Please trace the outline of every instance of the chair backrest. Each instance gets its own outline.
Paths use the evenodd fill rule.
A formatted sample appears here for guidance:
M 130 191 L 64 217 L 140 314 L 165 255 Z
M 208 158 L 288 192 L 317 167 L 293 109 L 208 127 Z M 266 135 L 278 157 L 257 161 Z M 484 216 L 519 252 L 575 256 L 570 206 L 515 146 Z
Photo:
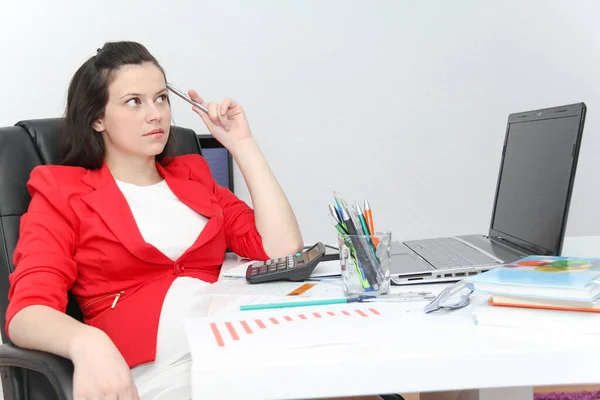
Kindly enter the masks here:
M 60 118 L 53 118 L 22 121 L 11 127 L 0 128 L 0 323 L 2 340 L 5 344 L 8 340 L 5 330 L 5 316 L 8 303 L 9 275 L 13 272 L 14 268 L 12 261 L 13 254 L 18 238 L 21 217 L 27 210 L 30 200 L 30 196 L 26 186 L 32 169 L 36 166 L 44 164 L 60 164 L 59 146 Z M 177 155 L 188 154 L 201 154 L 201 148 L 197 137 L 193 130 L 177 127 L 172 127 L 171 132 L 175 137 Z M 67 311 L 69 315 L 81 320 L 81 312 L 71 297 Z

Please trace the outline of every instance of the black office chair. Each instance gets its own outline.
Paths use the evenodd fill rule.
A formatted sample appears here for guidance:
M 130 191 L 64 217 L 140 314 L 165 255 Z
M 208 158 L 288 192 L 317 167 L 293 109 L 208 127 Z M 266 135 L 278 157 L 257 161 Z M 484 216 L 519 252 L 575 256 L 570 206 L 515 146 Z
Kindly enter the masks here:
M 1 336 L 4 344 L 0 345 L 0 373 L 5 400 L 46 400 L 72 400 L 72 389 L 73 367 L 71 361 L 52 354 L 19 348 L 10 342 L 5 331 L 5 316 L 8 303 L 9 276 L 14 270 L 12 259 L 19 232 L 20 218 L 27 210 L 30 198 L 26 185 L 33 168 L 40 164 L 60 164 L 58 137 L 61 123 L 61 118 L 22 121 L 11 127 L 0 128 L 0 315 Z M 173 126 L 172 132 L 175 136 L 177 154 L 202 154 L 197 136 L 192 130 Z M 81 321 L 83 316 L 74 300 L 71 296 L 67 309 L 68 314 Z

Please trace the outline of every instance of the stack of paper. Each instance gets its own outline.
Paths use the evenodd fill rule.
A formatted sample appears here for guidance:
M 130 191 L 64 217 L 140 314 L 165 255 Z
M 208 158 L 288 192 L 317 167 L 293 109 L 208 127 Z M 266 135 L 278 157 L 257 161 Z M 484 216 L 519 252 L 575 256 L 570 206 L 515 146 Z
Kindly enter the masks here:
M 600 336 L 600 317 L 599 313 L 534 309 L 485 305 L 475 309 L 473 313 L 476 323 L 481 326 L 494 326 L 540 330 L 544 330 L 553 334 L 562 333 L 595 334 Z

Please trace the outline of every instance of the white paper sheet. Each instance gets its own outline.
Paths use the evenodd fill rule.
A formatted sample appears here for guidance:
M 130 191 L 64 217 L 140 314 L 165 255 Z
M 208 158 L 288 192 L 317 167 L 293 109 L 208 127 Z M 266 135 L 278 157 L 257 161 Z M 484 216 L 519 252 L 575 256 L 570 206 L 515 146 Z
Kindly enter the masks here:
M 191 318 L 186 321 L 186 332 L 191 345 L 193 358 L 197 354 L 205 358 L 214 353 L 260 354 L 291 350 L 300 350 L 323 346 L 333 346 L 364 345 L 373 341 L 374 332 L 381 332 L 384 328 L 397 323 L 397 315 L 388 315 L 380 305 L 350 304 L 241 312 L 234 315 L 212 318 Z

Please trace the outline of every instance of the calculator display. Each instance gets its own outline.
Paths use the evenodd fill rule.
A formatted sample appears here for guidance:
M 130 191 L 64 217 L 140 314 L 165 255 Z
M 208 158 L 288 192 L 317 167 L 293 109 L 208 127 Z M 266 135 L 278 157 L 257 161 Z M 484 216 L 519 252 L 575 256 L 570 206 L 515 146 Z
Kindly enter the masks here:
M 309 260 L 310 261 L 314 259 L 320 255 L 320 250 L 319 252 L 318 246 L 314 246 L 314 247 L 308 250 L 307 253 L 306 253 Z

